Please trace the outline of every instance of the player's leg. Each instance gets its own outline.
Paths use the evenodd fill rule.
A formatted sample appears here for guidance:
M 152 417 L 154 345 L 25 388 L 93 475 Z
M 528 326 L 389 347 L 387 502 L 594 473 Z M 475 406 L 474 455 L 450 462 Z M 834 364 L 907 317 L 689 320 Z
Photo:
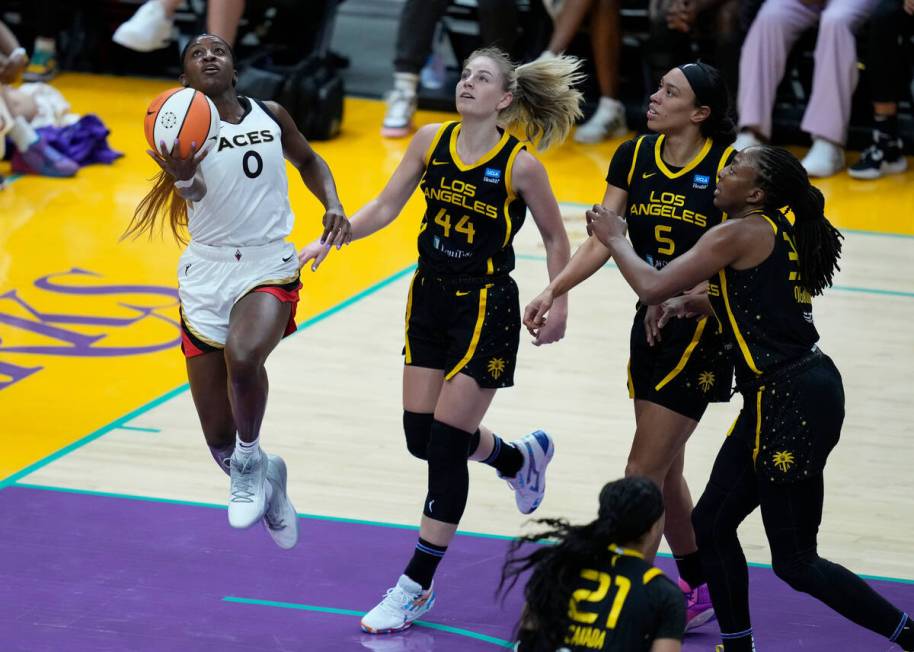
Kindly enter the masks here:
M 225 474 L 230 474 L 230 459 L 235 447 L 236 432 L 227 387 L 227 374 L 223 352 L 218 350 L 187 358 L 186 363 L 187 373 L 192 397 L 201 425 L 207 445 L 216 463 Z

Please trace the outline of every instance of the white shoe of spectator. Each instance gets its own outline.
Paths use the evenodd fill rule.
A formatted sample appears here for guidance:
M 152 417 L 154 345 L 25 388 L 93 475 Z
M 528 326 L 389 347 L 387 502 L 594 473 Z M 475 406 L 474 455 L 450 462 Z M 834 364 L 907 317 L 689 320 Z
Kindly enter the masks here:
M 136 12 L 132 17 L 118 27 L 112 37 L 114 42 L 127 48 L 141 52 L 149 52 L 166 47 L 171 40 L 173 25 L 173 18 L 166 15 L 164 5 L 158 0 L 147 0 Z
M 413 128 L 413 119 L 417 106 L 417 88 L 419 76 L 415 74 L 396 72 L 394 76 L 394 87 L 387 96 L 387 107 L 381 130 L 381 136 L 389 138 L 400 138 L 408 136 Z
M 749 147 L 756 146 L 763 144 L 751 130 L 742 130 L 737 136 L 732 146 L 736 151 L 740 151 Z
M 597 109 L 590 119 L 578 127 L 574 134 L 574 141 L 580 143 L 597 143 L 610 138 L 622 137 L 628 133 L 624 107 L 621 102 L 609 97 L 601 97 Z
M 814 138 L 812 146 L 806 156 L 801 162 L 810 177 L 828 177 L 834 175 L 845 167 L 844 149 L 822 138 Z

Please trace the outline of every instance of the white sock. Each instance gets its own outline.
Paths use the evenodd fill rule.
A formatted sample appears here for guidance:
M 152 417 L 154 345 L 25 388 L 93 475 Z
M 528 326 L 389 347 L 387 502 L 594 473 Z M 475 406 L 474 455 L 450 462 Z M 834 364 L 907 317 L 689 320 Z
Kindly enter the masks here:
M 236 434 L 236 439 L 235 454 L 247 456 L 248 455 L 252 455 L 260 452 L 259 437 L 251 442 L 243 442 L 238 434 Z
M 419 78 L 417 74 L 402 72 L 394 72 L 394 89 L 406 92 L 407 94 L 414 95 L 416 94 Z
M 619 102 L 613 98 L 606 96 L 601 96 L 598 105 L 596 113 L 610 114 L 615 112 Z
M 54 38 L 38 37 L 35 39 L 34 48 L 35 50 L 53 54 L 56 52 L 56 43 Z
M 24 152 L 33 144 L 39 140 L 39 136 L 35 130 L 22 116 L 17 116 L 14 120 L 14 124 L 8 133 L 9 136 L 13 141 L 16 147 L 20 152 Z

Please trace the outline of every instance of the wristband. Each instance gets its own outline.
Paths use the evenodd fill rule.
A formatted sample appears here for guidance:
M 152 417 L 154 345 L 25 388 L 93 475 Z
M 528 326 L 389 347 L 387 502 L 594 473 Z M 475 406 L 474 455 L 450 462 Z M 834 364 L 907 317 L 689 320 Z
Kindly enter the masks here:
M 191 177 L 190 179 L 186 180 L 175 180 L 174 184 L 174 188 L 179 189 L 185 189 L 189 188 L 193 185 L 195 181 L 195 177 Z
M 11 59 L 19 55 L 27 56 L 27 52 L 26 52 L 25 48 L 20 46 L 12 50 L 9 54 L 7 58 Z

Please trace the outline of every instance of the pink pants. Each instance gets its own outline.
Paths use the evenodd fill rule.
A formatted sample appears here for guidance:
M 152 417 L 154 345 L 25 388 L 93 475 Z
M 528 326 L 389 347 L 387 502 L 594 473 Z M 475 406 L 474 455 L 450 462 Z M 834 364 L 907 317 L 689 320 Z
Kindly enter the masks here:
M 766 0 L 754 21 L 743 45 L 740 62 L 740 80 L 738 94 L 739 126 L 752 129 L 766 137 L 771 136 L 772 113 L 777 87 L 784 75 L 787 57 L 792 46 L 803 32 L 819 22 L 819 30 L 816 44 L 812 93 L 800 127 L 813 136 L 823 138 L 840 145 L 845 143 L 850 114 L 852 95 L 857 82 L 857 57 L 854 33 L 878 4 L 878 0 L 828 0 L 824 3 L 806 3 L 799 0 Z

